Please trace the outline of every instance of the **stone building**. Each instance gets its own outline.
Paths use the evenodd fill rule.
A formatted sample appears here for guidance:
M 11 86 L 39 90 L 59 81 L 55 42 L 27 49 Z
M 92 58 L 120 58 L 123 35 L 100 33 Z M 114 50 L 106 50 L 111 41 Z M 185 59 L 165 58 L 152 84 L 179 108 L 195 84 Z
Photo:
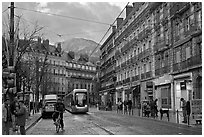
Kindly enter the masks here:
M 125 19 L 121 18 L 117 18 L 117 27 L 115 33 L 110 35 L 107 41 L 111 37 L 115 53 L 115 71 L 116 81 L 116 90 L 113 94 L 116 103 L 120 98 L 122 101 L 132 99 L 134 107 L 138 105 L 144 100 L 153 100 L 157 98 L 159 108 L 174 110 L 180 109 L 179 101 L 182 97 L 188 100 L 202 98 L 202 62 L 201 62 L 202 29 L 201 25 L 202 21 L 201 3 L 197 2 L 182 2 L 178 3 L 168 2 L 135 2 L 132 7 L 131 5 L 126 6 L 126 15 Z M 101 53 L 107 53 L 103 56 L 110 56 L 111 53 L 106 52 L 109 44 L 106 41 L 101 48 L 103 52 Z M 102 87 L 104 93 L 108 87 L 108 86 L 104 85 Z M 104 68 L 102 73 L 107 71 L 109 68 Z M 110 76 L 102 76 L 102 79 L 106 79 Z M 101 61 L 106 61 L 103 57 Z M 105 65 L 108 62 L 104 62 Z
M 58 43 L 57 46 L 51 45 L 49 44 L 49 40 L 43 40 L 42 42 L 41 38 L 38 38 L 38 41 L 34 43 L 32 47 L 33 49 L 28 52 L 24 55 L 24 58 L 28 58 L 29 54 L 31 54 L 32 58 L 38 60 L 40 66 L 44 61 L 46 58 L 46 66 L 45 71 L 46 75 L 42 76 L 44 77 L 44 82 L 40 88 L 40 93 L 45 94 L 56 94 L 62 98 L 72 90 L 76 88 L 83 88 L 88 90 L 90 94 L 90 102 L 95 102 L 96 86 L 95 76 L 96 74 L 96 65 L 93 64 L 87 61 L 87 58 L 83 60 L 83 56 L 78 60 L 75 59 L 75 53 L 73 52 L 68 52 L 68 53 L 61 50 L 61 43 Z M 39 74 L 41 70 L 39 67 Z

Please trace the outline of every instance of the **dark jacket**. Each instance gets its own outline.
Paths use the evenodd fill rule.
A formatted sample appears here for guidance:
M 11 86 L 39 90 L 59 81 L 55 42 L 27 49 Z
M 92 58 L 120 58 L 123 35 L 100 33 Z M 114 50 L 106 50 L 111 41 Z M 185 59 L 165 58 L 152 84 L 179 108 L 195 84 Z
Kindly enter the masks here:
M 21 126 L 25 126 L 26 120 L 26 108 L 27 107 L 24 106 L 20 107 L 20 109 L 16 112 L 17 120 L 17 125 Z

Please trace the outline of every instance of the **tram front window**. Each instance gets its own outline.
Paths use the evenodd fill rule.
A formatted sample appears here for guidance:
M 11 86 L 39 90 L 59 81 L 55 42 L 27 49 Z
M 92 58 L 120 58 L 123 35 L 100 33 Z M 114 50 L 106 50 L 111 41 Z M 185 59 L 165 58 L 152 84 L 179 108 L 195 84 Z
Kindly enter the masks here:
M 76 105 L 82 107 L 86 105 L 87 103 L 87 97 L 85 96 L 88 96 L 84 93 L 76 93 L 76 97 L 75 95 L 76 99 Z

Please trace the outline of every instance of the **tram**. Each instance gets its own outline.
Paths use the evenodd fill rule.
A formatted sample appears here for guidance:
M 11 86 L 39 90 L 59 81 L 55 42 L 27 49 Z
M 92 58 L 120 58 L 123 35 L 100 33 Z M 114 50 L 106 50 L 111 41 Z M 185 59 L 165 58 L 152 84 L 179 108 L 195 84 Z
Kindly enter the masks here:
M 64 103 L 66 110 L 67 110 L 72 113 L 85 113 L 89 111 L 89 106 L 88 108 L 89 104 L 88 105 L 89 100 L 88 91 L 85 89 L 74 89 L 73 91 L 66 95 L 65 95 L 64 99 Z

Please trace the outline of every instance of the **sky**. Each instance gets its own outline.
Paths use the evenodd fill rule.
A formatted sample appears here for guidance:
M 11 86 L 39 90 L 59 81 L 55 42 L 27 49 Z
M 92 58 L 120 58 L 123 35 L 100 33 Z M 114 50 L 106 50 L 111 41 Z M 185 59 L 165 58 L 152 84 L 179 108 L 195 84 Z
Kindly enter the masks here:
M 45 1 L 41 2 L 14 2 L 15 8 L 15 16 L 21 16 L 20 25 L 20 30 L 27 29 L 32 29 L 36 21 L 38 25 L 44 27 L 41 33 L 43 39 L 49 39 L 51 44 L 64 41 L 73 38 L 83 38 L 92 40 L 98 43 L 102 44 L 103 41 L 101 41 L 106 32 L 118 16 L 124 7 L 126 6 L 127 2 L 123 1 L 119 2 L 84 2 L 80 1 L 72 2 L 48 2 Z M 10 6 L 10 2 L 2 2 L 2 24 L 3 32 L 9 22 L 9 18 L 10 10 L 5 10 Z M 65 16 L 65 17 L 50 15 L 55 14 Z M 125 12 L 119 17 L 125 17 Z M 112 33 L 110 30 L 108 34 Z M 44 14 L 46 13 L 52 13 L 50 14 Z M 17 20 L 17 17 L 14 18 Z M 83 21 L 88 20 L 90 21 Z M 88 22 L 93 21 L 95 22 Z M 108 35 L 105 36 L 108 37 Z

